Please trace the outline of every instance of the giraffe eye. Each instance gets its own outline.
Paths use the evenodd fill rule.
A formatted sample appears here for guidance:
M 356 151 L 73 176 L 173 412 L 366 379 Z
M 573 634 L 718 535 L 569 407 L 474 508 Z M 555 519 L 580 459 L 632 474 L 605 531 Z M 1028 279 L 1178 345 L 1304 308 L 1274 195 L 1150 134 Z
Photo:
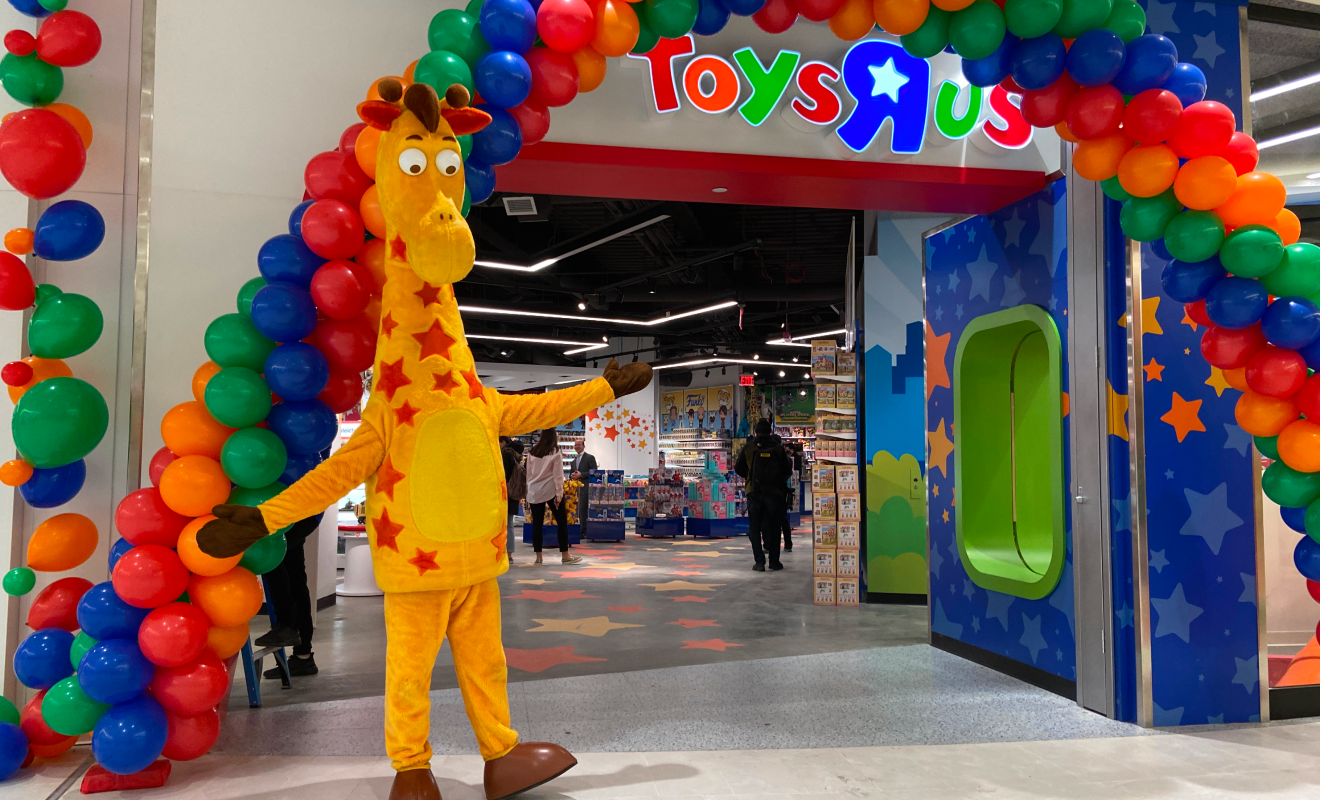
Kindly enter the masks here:
M 438 152 L 435 159 L 437 168 L 446 176 L 452 176 L 456 174 L 461 166 L 462 162 L 460 154 L 452 150 L 444 149 Z
M 427 159 L 423 151 L 417 148 L 410 148 L 403 151 L 400 155 L 398 161 L 401 170 L 407 174 L 413 175 L 417 175 L 423 172 L 426 167 Z

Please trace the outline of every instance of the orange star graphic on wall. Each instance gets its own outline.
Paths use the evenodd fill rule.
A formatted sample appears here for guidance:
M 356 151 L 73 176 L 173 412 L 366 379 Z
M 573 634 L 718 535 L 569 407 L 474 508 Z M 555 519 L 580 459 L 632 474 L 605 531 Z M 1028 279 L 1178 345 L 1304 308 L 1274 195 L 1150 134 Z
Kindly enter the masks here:
M 926 393 L 928 401 L 935 387 L 952 388 L 945 361 L 951 338 L 951 332 L 937 337 L 927 320 L 926 325 L 926 363 L 927 367 L 926 386 Z
M 1217 396 L 1222 396 L 1223 391 L 1232 387 L 1224 373 L 1220 368 L 1211 366 L 1210 375 L 1205 384 L 1210 386 L 1215 389 Z
M 938 468 L 946 478 L 948 477 L 947 468 L 947 459 L 954 449 L 954 445 L 945 432 L 945 421 L 941 419 L 935 432 L 928 432 L 929 452 L 928 469 Z
M 394 501 L 394 492 L 396 485 L 405 478 L 405 474 L 394 468 L 392 464 L 391 456 L 387 455 L 384 462 L 377 473 L 376 491 L 386 496 L 389 500 Z
M 420 409 L 412 407 L 406 399 L 404 404 L 398 408 L 393 410 L 396 417 L 396 425 L 407 425 L 414 428 L 414 421 L 415 417 L 420 411 Z
M 591 421 L 597 420 L 599 417 L 599 408 L 594 408 L 588 412 L 585 416 L 586 420 Z
M 425 307 L 431 304 L 439 304 L 439 297 L 441 289 L 423 281 L 423 287 L 413 294 L 423 301 L 423 306 Z
M 408 385 L 412 382 L 405 374 L 403 368 L 404 360 L 401 356 L 396 362 L 392 363 L 381 362 L 376 388 L 385 393 L 387 400 L 392 401 L 395 393 L 401 388 Z
M 453 390 L 462 386 L 461 382 L 455 379 L 456 370 L 452 369 L 444 373 L 433 373 L 433 384 L 430 390 L 449 393 Z
M 643 426 L 643 421 L 634 415 L 630 417 L 628 421 L 628 425 L 635 428 Z
M 387 508 L 382 510 L 381 517 L 372 521 L 375 534 L 377 548 L 387 548 L 399 552 L 396 540 L 404 526 L 390 520 Z
M 1192 431 L 1207 431 L 1199 418 L 1199 409 L 1202 403 L 1200 399 L 1191 401 L 1184 400 L 1176 391 L 1172 397 L 1172 408 L 1159 419 L 1174 427 L 1178 442 L 1182 442 L 1188 433 Z
M 393 330 L 398 327 L 398 323 L 394 321 L 390 312 L 387 312 L 381 320 L 381 330 L 386 338 L 391 338 Z
M 1186 324 L 1190 326 L 1194 332 L 1198 330 L 1199 327 L 1197 322 L 1191 318 L 1189 314 L 1186 310 L 1186 306 L 1184 306 L 1184 315 L 1181 321 L 1182 324 Z
M 460 373 L 467 383 L 469 399 L 477 399 L 484 398 L 482 385 L 474 369 Z
M 414 565 L 419 570 L 419 575 L 423 575 L 428 571 L 434 571 L 440 569 L 435 559 L 439 551 L 426 552 L 417 547 L 416 554 L 413 558 L 408 559 L 408 563 Z
M 1145 372 L 1147 381 L 1162 381 L 1162 371 L 1166 368 L 1162 365 L 1159 365 L 1156 360 L 1152 357 L 1149 364 L 1142 368 Z
M 445 332 L 439 320 L 432 320 L 430 327 L 426 330 L 412 335 L 421 345 L 418 359 L 423 360 L 432 356 L 439 356 L 446 359 L 450 359 L 449 352 L 451 347 L 458 342 Z
M 612 441 L 616 440 L 619 432 L 616 426 L 609 426 L 604 429 L 604 436 Z

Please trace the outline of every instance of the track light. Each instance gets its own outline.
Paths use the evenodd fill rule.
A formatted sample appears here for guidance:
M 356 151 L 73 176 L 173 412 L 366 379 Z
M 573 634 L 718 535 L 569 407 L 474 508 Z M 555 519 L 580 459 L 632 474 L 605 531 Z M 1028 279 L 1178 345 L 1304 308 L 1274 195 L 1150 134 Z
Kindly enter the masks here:
M 796 363 L 799 361 L 798 357 L 795 356 L 791 358 L 792 362 Z
M 807 373 L 804 373 L 803 377 L 806 381 L 811 379 L 811 375 L 808 371 Z
M 805 389 L 800 390 L 800 396 L 805 396 L 807 393 Z
M 759 360 L 759 354 L 754 353 L 753 356 L 753 360 Z
M 710 375 L 710 371 L 711 370 L 707 369 L 705 371 L 705 377 L 709 377 Z
M 587 306 L 584 302 L 578 302 L 577 306 L 579 310 L 586 310 Z
M 781 369 L 781 370 L 778 371 L 778 376 L 782 378 L 786 375 L 785 371 Z
M 758 376 L 759 374 L 758 372 L 754 370 L 752 374 L 754 375 L 752 376 Z
M 632 357 L 632 362 L 636 363 L 639 359 L 639 356 L 635 353 Z

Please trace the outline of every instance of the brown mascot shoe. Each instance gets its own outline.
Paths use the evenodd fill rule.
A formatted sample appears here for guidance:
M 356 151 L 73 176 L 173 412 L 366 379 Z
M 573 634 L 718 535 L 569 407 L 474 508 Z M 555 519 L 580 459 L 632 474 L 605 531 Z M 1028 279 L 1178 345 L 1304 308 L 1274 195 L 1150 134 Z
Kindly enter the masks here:
M 392 784 L 388 800 L 442 800 L 441 795 L 432 772 L 428 767 L 397 772 Z
M 561 746 L 543 742 L 531 742 L 517 744 L 508 754 L 485 763 L 484 786 L 487 800 L 501 800 L 541 785 L 563 774 L 578 763 L 576 758 Z

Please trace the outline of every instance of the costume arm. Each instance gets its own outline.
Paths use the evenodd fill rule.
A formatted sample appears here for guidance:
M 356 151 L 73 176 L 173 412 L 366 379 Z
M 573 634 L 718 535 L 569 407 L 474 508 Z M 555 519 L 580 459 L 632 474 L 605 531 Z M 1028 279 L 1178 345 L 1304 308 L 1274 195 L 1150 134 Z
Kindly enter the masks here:
M 258 507 L 269 531 L 274 531 L 299 520 L 323 511 L 377 471 L 385 457 L 385 446 L 375 427 L 365 420 L 346 444 L 332 456 L 280 494 Z
M 604 378 L 597 378 L 577 386 L 535 395 L 497 395 L 502 403 L 499 434 L 506 436 L 514 436 L 545 428 L 555 427 L 564 424 L 593 409 L 614 399 L 614 391 Z

